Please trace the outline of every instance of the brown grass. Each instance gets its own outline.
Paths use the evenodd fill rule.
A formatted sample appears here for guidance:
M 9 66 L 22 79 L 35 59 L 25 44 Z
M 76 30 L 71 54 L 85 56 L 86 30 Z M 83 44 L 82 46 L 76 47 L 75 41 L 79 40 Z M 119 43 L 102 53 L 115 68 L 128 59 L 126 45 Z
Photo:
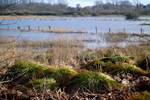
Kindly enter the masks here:
M 2 39 L 4 40 L 0 40 L 1 44 L 0 45 L 0 66 L 1 70 L 0 71 L 0 75 L 4 74 L 7 70 L 7 68 L 12 66 L 16 60 L 34 61 L 38 63 L 39 62 L 45 65 L 57 65 L 70 66 L 76 68 L 82 73 L 82 69 L 80 69 L 82 63 L 86 63 L 92 60 L 99 59 L 105 57 L 109 57 L 115 55 L 119 55 L 126 56 L 130 57 L 135 60 L 135 62 L 140 60 L 148 56 L 149 56 L 150 51 L 150 47 L 149 43 L 144 44 L 136 46 L 135 45 L 129 46 L 125 48 L 117 47 L 104 48 L 99 50 L 94 51 L 92 50 L 83 51 L 83 44 L 79 41 L 67 40 L 69 39 L 56 41 L 34 42 L 26 41 L 18 43 L 16 40 L 6 40 Z M 52 91 L 47 90 L 41 93 L 36 91 L 35 89 L 26 90 L 21 86 L 10 86 L 10 87 L 0 84 L 0 99 L 13 99 L 11 98 L 17 99 L 21 98 L 22 99 L 47 99 L 51 98 L 53 100 L 72 100 L 77 99 L 75 100 L 86 99 L 98 99 L 123 100 L 127 100 L 130 96 L 130 92 L 125 89 L 122 91 L 117 90 L 107 91 L 104 93 L 96 93 L 90 92 L 92 91 L 86 92 L 81 90 L 77 90 L 74 94 L 68 93 L 62 90 Z

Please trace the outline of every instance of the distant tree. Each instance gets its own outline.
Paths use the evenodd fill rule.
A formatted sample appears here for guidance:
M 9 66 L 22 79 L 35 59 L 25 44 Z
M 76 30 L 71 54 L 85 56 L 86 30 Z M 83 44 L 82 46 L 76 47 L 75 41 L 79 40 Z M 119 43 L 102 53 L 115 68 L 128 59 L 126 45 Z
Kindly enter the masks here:
M 78 3 L 76 6 L 77 11 L 80 11 L 81 7 L 80 3 L 79 5 Z
M 67 5 L 67 1 L 65 0 L 57 0 L 58 5 L 59 4 L 62 4 Z
M 136 5 L 140 4 L 140 1 L 138 0 L 133 0 L 134 5 Z
M 112 4 L 117 5 L 118 5 L 120 0 L 111 0 L 112 2 Z
M 96 0 L 95 2 L 95 6 L 103 5 L 104 4 L 103 1 Z
M 127 6 L 132 6 L 132 3 L 128 0 L 122 0 L 124 1 L 120 1 L 120 5 L 123 6 L 129 7 Z

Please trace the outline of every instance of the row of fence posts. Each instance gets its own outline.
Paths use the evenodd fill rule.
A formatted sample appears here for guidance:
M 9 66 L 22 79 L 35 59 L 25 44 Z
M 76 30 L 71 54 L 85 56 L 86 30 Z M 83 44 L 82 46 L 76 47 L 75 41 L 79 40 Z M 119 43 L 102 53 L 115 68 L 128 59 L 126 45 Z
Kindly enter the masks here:
M 140 34 L 144 34 L 144 29 L 142 28 L 140 28 Z M 95 30 L 96 34 L 98 34 L 98 27 L 96 25 Z M 108 33 L 113 33 L 113 32 L 110 27 L 108 30 Z M 129 33 L 126 31 L 126 27 L 125 29 L 124 27 L 122 32 L 125 33 Z
M 27 26 L 27 27 L 26 31 L 30 31 L 35 30 L 30 27 L 32 26 Z M 17 26 L 17 30 L 25 30 L 25 28 L 21 28 L 20 26 Z M 42 31 L 42 29 L 39 25 L 37 28 L 37 31 Z M 142 28 L 140 28 L 140 33 L 143 34 L 144 33 L 144 29 Z M 96 35 L 98 32 L 98 27 L 96 25 L 95 29 Z M 113 32 L 110 27 L 108 30 L 108 33 L 112 33 Z M 127 33 L 126 28 L 125 29 L 124 27 L 122 32 Z M 52 27 L 51 29 L 51 26 L 48 26 L 48 31 L 51 31 Z M 9 27 L 6 28 L 9 30 L 11 30 L 11 28 Z
M 98 27 L 96 25 L 95 29 L 96 39 L 97 48 L 99 44 L 99 36 L 98 31 Z M 142 27 L 140 30 L 140 34 L 144 34 L 144 29 Z M 126 28 L 123 28 L 123 33 L 127 33 Z M 111 28 L 109 28 L 108 33 L 113 33 L 111 30 Z M 100 36 L 103 38 L 104 38 L 104 35 Z
M 18 26 L 14 29 L 17 30 L 22 30 L 29 31 L 36 30 L 36 28 L 31 28 L 31 26 L 23 27 Z M 37 31 L 42 31 L 42 29 L 39 25 L 37 28 Z M 48 26 L 48 31 L 51 31 L 52 27 L 51 29 L 51 26 Z M 11 30 L 11 29 L 8 25 L 7 30 Z

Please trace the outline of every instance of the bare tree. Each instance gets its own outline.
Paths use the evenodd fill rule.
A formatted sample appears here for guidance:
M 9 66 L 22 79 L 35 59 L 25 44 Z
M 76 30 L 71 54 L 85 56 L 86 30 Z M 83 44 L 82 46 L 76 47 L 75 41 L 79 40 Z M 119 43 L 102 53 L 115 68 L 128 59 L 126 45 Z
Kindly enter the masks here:
M 101 5 L 105 4 L 102 2 L 104 1 L 98 0 L 96 0 L 95 3 L 96 6 Z

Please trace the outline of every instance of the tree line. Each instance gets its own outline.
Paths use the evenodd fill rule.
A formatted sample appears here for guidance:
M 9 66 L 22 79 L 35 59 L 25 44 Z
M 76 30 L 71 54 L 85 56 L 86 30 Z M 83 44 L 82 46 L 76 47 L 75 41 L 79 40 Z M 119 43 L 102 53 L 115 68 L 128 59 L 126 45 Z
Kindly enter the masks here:
M 102 2 L 102 0 L 96 0 L 94 5 L 92 6 L 81 7 L 80 3 L 76 5 L 76 7 L 69 7 L 66 0 L 47 0 L 45 3 L 45 0 L 7 0 L 0 0 L 0 14 L 3 15 L 8 15 L 12 14 L 23 15 L 59 15 L 59 16 L 63 15 L 82 16 L 88 16 L 86 15 L 95 16 L 103 15 L 118 14 L 125 15 L 129 13 L 135 13 L 141 15 L 149 15 L 150 13 L 150 4 L 145 5 L 143 4 L 138 0 L 133 0 L 132 4 L 129 0 L 106 0 L 106 2 Z

